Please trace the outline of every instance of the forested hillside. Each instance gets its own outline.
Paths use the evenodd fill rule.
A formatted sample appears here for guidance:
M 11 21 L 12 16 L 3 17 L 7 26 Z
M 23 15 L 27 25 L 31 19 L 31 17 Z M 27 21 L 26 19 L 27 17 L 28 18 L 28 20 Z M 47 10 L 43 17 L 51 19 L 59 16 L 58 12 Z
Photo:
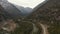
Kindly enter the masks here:
M 47 25 L 48 27 L 49 34 L 60 34 L 60 0 L 49 0 L 48 2 L 40 7 L 35 11 L 32 11 L 34 12 L 25 19 L 29 21 L 31 22 L 31 21 L 36 24 L 39 23 L 41 23 Z
M 6 34 L 7 33 L 7 34 L 43 34 L 46 33 L 46 34 L 60 34 L 60 0 L 50 0 L 46 3 L 40 7 L 36 11 L 33 11 L 33 13 L 30 14 L 29 16 L 23 17 L 21 15 L 20 17 L 11 17 L 12 14 L 8 14 L 7 12 L 5 12 L 4 8 L 0 6 L 0 34 Z M 17 16 L 18 16 L 18 15 Z M 45 29 L 46 29 L 46 30 Z M 45 32 L 44 32 L 45 31 Z
M 12 15 L 6 12 L 2 6 L 0 4 L 0 34 L 30 34 L 32 30 L 33 26 L 32 23 L 28 23 L 28 21 L 24 21 L 24 17 L 21 16 L 17 17 L 12 17 Z M 18 16 L 18 15 L 17 14 L 17 16 Z

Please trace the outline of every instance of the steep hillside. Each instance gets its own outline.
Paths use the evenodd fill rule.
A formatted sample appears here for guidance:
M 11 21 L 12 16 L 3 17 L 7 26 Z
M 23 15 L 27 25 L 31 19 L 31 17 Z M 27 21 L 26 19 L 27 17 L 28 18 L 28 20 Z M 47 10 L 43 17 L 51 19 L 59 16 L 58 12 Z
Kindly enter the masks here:
M 11 15 L 14 13 L 15 9 L 14 10 L 12 9 L 13 10 L 13 13 L 11 14 L 6 12 L 0 5 L 0 23 L 2 23 L 0 24 L 0 34 L 5 34 L 8 33 L 8 34 L 60 34 L 60 0 L 48 0 L 49 1 L 40 7 L 37 10 L 33 11 L 33 13 L 32 14 L 24 18 L 21 16 L 18 18 L 18 17 L 14 17 L 15 16 L 11 17 Z M 8 26 L 6 27 L 7 29 L 4 29 L 5 27 L 4 26 L 6 26 L 8 24 Z M 12 29 L 9 28 L 12 27 Z M 20 15 L 18 14 L 17 16 Z M 7 24 L 4 23 L 7 23 Z M 13 19 L 13 18 L 15 18 Z M 11 25 L 9 26 L 9 25 Z M 14 25 L 12 26 L 12 25 Z M 17 28 L 15 29 L 15 28 Z M 9 11 L 9 10 L 8 10 Z M 11 11 L 11 10 L 10 10 Z M 16 15 L 15 15 L 16 16 Z M 1 25 L 2 24 L 2 25 Z M 2 28 L 3 27 L 3 28 Z M 14 28 L 13 28 L 14 27 Z M 12 30 L 13 29 L 13 30 Z
M 10 34 L 30 34 L 33 28 L 33 27 L 32 23 L 28 23 L 28 21 L 23 21 L 24 18 L 20 16 L 19 18 L 17 17 L 12 17 L 12 15 L 6 12 L 2 6 L 0 4 L 0 34 L 7 34 L 5 33 Z M 18 15 L 17 14 L 17 16 L 18 16 Z
M 5 9 L 5 13 L 6 12 L 12 16 L 13 17 L 19 17 L 21 12 L 21 11 L 17 9 L 14 5 L 10 3 L 6 0 L 0 0 L 0 5 Z
M 44 24 L 48 26 L 48 30 L 50 34 L 60 34 L 60 0 L 48 0 L 48 2 L 40 7 L 35 11 L 32 11 L 34 12 L 25 19 L 25 20 L 35 23 L 35 24 L 40 23 Z

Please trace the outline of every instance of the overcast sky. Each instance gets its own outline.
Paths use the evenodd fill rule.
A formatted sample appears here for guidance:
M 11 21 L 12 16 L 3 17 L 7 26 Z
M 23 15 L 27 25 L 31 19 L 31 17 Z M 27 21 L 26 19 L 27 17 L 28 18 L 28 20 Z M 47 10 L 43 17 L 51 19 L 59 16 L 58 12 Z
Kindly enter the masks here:
M 8 0 L 9 2 L 15 4 L 19 6 L 28 7 L 33 8 L 42 2 L 46 0 Z

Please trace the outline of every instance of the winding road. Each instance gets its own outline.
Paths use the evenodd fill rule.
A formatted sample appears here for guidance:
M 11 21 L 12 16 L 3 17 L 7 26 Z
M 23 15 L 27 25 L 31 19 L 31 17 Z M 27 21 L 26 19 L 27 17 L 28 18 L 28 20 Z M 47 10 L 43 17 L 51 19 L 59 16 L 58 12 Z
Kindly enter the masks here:
M 42 28 L 42 34 L 49 34 L 48 31 L 47 26 L 43 24 L 40 23 L 40 25 Z

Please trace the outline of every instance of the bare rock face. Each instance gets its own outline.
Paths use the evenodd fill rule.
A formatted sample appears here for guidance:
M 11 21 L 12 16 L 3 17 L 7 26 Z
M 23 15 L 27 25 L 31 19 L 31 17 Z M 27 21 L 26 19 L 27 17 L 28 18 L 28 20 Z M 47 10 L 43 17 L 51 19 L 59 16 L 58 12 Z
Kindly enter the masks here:
M 10 19 L 11 20 L 4 21 L 3 20 L 4 24 L 3 23 L 1 28 L 4 30 L 9 31 L 7 32 L 14 31 L 17 25 L 14 21 Z

